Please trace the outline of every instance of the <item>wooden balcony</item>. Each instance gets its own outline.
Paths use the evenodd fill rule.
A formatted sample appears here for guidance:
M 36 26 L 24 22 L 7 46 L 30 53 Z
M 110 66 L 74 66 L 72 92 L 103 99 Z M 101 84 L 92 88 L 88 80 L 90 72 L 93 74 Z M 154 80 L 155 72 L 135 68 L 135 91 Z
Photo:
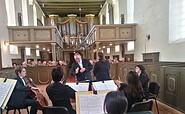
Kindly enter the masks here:
M 9 36 L 9 43 L 12 44 L 33 44 L 46 43 L 44 44 L 49 43 L 56 43 L 59 47 L 63 48 L 63 40 L 57 28 L 53 26 L 8 26 Z
M 112 25 L 95 25 L 91 30 L 87 36 L 86 38 L 86 42 L 90 45 L 94 43 L 95 42 L 110 42 L 119 41 L 117 42 L 124 41 L 135 41 L 136 39 L 136 29 L 135 31 L 136 24 L 116 24 Z

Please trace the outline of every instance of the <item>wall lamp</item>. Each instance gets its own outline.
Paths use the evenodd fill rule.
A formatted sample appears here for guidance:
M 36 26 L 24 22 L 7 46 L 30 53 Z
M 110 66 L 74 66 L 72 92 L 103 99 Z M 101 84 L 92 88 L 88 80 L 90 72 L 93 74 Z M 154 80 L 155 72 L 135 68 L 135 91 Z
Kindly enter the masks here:
M 9 45 L 9 41 L 4 41 L 4 45 L 8 46 Z

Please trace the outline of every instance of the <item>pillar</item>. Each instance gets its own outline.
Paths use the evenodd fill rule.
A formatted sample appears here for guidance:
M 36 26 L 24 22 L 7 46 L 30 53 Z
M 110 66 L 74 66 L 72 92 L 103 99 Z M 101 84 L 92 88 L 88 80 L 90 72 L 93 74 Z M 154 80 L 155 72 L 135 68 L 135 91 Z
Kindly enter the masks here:
M 55 61 L 56 61 L 56 43 L 51 43 L 52 47 L 52 60 Z
M 60 53 L 60 47 L 57 47 L 57 54 L 56 52 L 57 57 L 57 61 L 61 60 Z
M 49 15 L 51 22 L 50 20 L 51 26 L 57 26 L 58 18 L 60 16 L 56 15 L 52 15 L 54 14 L 50 15 Z
M 98 58 L 99 46 L 100 42 L 96 42 L 96 60 L 98 60 Z

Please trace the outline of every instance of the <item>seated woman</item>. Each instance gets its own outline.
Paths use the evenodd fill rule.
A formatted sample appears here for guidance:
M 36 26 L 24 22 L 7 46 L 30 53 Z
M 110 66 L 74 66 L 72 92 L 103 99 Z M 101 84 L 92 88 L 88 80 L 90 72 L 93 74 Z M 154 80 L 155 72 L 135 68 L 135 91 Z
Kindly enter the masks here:
M 119 88 L 118 89 L 119 91 L 124 92 L 124 93 L 127 98 L 128 103 L 128 107 L 127 111 L 128 113 L 130 109 L 133 104 L 137 102 L 142 102 L 144 97 L 144 92 L 142 88 L 141 84 L 137 75 L 134 71 L 130 71 L 127 75 L 127 84 L 125 83 L 121 83 L 117 81 L 116 84 L 117 84 Z
M 104 107 L 104 112 L 106 112 L 106 114 L 124 114 L 126 113 L 128 102 L 127 104 L 127 99 L 123 93 L 119 91 L 112 91 L 106 94 L 108 95 L 105 96 Z
M 110 92 L 106 95 L 104 103 L 104 112 L 106 112 L 106 114 L 125 114 L 127 109 L 127 100 L 125 96 L 122 92 L 117 91 L 113 91 L 111 92 Z
M 52 78 L 54 82 L 55 83 L 53 83 L 48 86 L 47 85 L 46 91 L 49 97 L 52 102 L 53 106 L 59 106 L 66 107 L 70 113 L 70 114 L 74 114 L 76 113 L 74 109 L 73 109 L 71 104 L 70 102 L 70 98 L 75 99 L 75 90 L 74 90 L 70 87 L 68 85 L 64 85 L 62 81 L 64 76 L 62 75 L 64 74 L 62 68 L 60 67 L 56 68 L 54 68 L 51 73 L 52 74 Z
M 137 74 L 139 78 L 139 80 L 141 83 L 142 87 L 144 91 L 145 97 L 146 97 L 146 99 L 149 94 L 148 84 L 149 80 L 148 76 L 145 71 L 145 69 L 143 65 L 136 65 L 135 70 L 135 71 Z

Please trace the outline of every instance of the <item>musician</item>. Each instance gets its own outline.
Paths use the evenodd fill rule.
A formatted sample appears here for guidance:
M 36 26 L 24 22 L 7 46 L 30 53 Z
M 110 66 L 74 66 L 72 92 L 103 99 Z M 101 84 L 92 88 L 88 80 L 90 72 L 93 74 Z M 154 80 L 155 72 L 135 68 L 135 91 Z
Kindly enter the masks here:
M 63 71 L 61 67 L 56 67 L 58 68 L 54 68 L 51 73 L 52 74 L 52 78 L 54 83 L 51 83 L 48 87 L 47 85 L 46 91 L 49 97 L 52 102 L 53 106 L 62 106 L 67 108 L 70 113 L 71 114 L 76 114 L 75 110 L 73 109 L 71 104 L 70 102 L 70 98 L 75 99 L 75 90 L 74 90 L 70 87 L 68 85 L 64 85 L 63 82 L 64 78 L 63 74 L 64 75 Z
M 9 107 L 13 107 L 18 108 L 26 106 L 31 106 L 30 114 L 36 114 L 38 109 L 37 110 L 38 106 L 40 106 L 38 101 L 31 99 L 29 95 L 28 96 L 28 91 L 35 90 L 39 90 L 38 88 L 34 87 L 28 87 L 23 79 L 26 75 L 26 69 L 22 66 L 18 66 L 20 65 L 16 66 L 15 71 L 16 75 L 15 80 L 17 80 L 17 82 L 14 89 L 9 101 L 8 104 Z
M 72 65 L 71 71 L 71 75 L 76 76 L 77 76 L 77 81 L 81 81 L 90 80 L 91 82 L 92 78 L 91 80 L 91 74 L 90 70 L 91 71 L 93 67 L 91 63 L 90 64 L 89 60 L 85 59 L 82 59 L 81 55 L 79 53 L 75 53 L 74 57 L 75 61 Z

